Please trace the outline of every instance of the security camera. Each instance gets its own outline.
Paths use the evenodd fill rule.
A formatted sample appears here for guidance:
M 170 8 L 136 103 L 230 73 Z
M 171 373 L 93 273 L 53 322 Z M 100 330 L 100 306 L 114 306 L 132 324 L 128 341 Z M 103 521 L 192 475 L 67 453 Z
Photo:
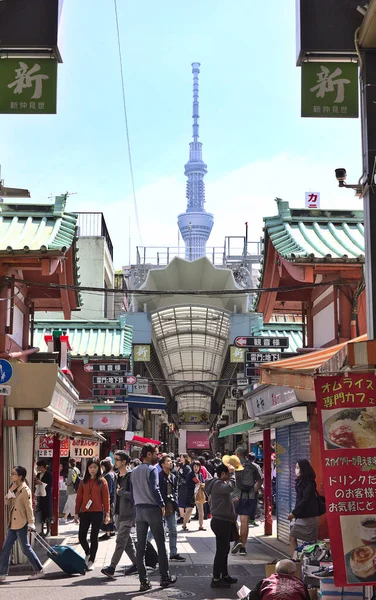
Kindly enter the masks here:
M 335 169 L 335 175 L 338 182 L 338 186 L 341 188 L 346 188 L 355 190 L 355 194 L 360 198 L 364 196 L 365 190 L 365 181 L 362 182 L 362 176 L 359 180 L 357 184 L 350 184 L 346 183 L 346 178 L 347 176 L 346 169 L 342 168 L 337 168 L 339 169 Z
M 347 176 L 346 169 L 342 168 L 338 168 L 336 169 L 335 170 L 335 175 L 338 182 L 340 183 L 345 181 Z

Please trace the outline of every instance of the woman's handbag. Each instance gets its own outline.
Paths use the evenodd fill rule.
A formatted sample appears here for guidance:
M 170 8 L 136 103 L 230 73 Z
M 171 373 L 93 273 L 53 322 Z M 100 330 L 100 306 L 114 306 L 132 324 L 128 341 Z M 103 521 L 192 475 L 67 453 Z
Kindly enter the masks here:
M 46 490 L 47 484 L 42 482 L 41 483 L 36 485 L 35 488 L 35 496 L 38 497 L 44 497 L 48 494 L 46 494 Z
M 316 488 L 316 494 L 319 517 L 325 514 L 327 510 L 326 507 L 326 500 L 324 496 L 320 495 Z
M 203 489 L 199 486 L 197 486 L 197 492 L 195 489 L 195 502 L 200 504 L 204 504 L 207 501 L 205 493 Z

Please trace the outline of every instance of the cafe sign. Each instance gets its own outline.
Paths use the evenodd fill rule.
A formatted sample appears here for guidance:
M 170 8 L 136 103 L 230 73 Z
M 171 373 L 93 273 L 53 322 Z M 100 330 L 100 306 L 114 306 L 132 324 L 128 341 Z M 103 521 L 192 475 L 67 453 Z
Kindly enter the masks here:
M 357 118 L 359 113 L 358 104 L 358 67 L 357 63 L 333 62 L 305 62 L 302 64 L 301 91 L 301 117 L 329 118 Z
M 5 58 L 0 60 L 0 113 L 5 114 L 56 114 L 57 106 L 57 60 L 42 58 Z
M 315 381 L 316 400 L 320 430 L 321 453 L 323 464 L 323 475 L 326 503 L 326 515 L 329 531 L 334 569 L 335 586 L 358 585 L 356 586 L 376 585 L 376 393 L 376 378 L 375 374 L 358 372 L 337 376 L 318 376 Z

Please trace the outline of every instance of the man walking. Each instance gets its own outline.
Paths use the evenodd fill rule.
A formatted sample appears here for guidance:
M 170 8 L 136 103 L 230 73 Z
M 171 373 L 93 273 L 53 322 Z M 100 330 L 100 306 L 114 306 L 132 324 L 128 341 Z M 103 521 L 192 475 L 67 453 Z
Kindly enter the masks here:
M 216 552 L 213 567 L 213 577 L 210 586 L 213 588 L 229 588 L 231 584 L 237 583 L 237 579 L 232 577 L 228 574 L 228 556 L 230 549 L 230 543 L 233 533 L 237 534 L 236 515 L 233 502 L 231 496 L 233 490 L 233 486 L 229 484 L 230 474 L 229 467 L 223 464 L 221 464 L 216 471 L 217 478 L 213 478 L 205 481 L 205 490 L 210 498 L 211 514 L 212 514 L 211 527 L 216 537 Z
M 248 536 L 249 525 L 249 521 L 254 522 L 255 518 L 257 505 L 256 494 L 262 483 L 262 479 L 259 471 L 254 464 L 246 459 L 247 452 L 243 447 L 238 447 L 235 452 L 235 456 L 239 462 L 238 466 L 232 463 L 235 468 L 235 477 L 236 481 L 235 488 L 233 492 L 233 498 L 237 515 L 240 517 L 240 541 L 236 542 L 231 550 L 231 554 L 235 554 L 239 551 L 239 555 L 246 555 L 246 544 Z
M 166 522 L 169 534 L 170 561 L 179 562 L 186 562 L 185 558 L 178 554 L 177 547 L 177 534 L 176 511 L 178 506 L 177 493 L 177 477 L 172 473 L 173 463 L 171 459 L 167 454 L 160 459 L 159 464 L 161 468 L 159 475 L 159 485 L 161 493 L 165 506 L 165 522 Z
M 136 510 L 137 552 L 137 566 L 140 582 L 140 592 L 148 591 L 152 587 L 147 577 L 145 563 L 145 553 L 148 528 L 150 527 L 158 549 L 158 559 L 161 578 L 160 583 L 161 587 L 165 588 L 176 582 L 176 577 L 169 574 L 163 523 L 163 518 L 165 514 L 165 505 L 160 492 L 158 474 L 156 467 L 158 460 L 158 447 L 151 444 L 147 444 L 142 447 L 141 456 L 143 462 L 131 472 L 131 488 Z
M 108 577 L 113 580 L 115 579 L 115 570 L 121 558 L 124 550 L 133 564 L 125 571 L 125 575 L 130 575 L 137 572 L 135 548 L 132 539 L 130 535 L 131 529 L 135 524 L 135 509 L 131 499 L 130 484 L 130 473 L 128 469 L 130 458 L 123 450 L 115 451 L 114 458 L 115 466 L 118 470 L 117 482 L 115 482 L 116 488 L 114 515 L 115 526 L 117 530 L 116 547 L 109 566 L 102 569 L 101 572 Z

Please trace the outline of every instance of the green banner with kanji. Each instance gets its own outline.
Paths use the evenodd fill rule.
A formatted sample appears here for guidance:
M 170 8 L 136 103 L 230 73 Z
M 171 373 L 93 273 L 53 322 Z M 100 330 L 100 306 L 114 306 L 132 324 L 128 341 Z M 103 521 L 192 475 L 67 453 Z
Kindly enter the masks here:
M 357 118 L 359 114 L 358 73 L 358 66 L 356 63 L 334 62 L 309 62 L 302 64 L 302 83 L 301 116 L 304 117 L 327 118 Z
M 40 59 L 26 58 L 15 59 L 15 58 L 0 59 L 0 113 L 13 114 L 56 114 L 57 96 L 57 60 L 44 58 Z

